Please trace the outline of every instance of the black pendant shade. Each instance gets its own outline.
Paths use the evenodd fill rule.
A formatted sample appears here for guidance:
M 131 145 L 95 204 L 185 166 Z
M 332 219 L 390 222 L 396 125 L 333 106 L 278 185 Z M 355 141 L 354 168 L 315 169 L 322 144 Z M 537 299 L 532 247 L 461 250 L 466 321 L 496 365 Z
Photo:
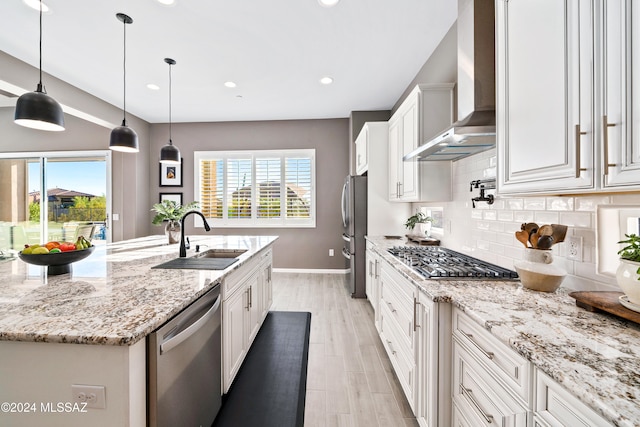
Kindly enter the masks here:
M 115 151 L 135 153 L 139 151 L 138 137 L 135 131 L 127 126 L 126 121 L 126 24 L 131 24 L 133 22 L 132 18 L 125 14 L 121 13 L 117 13 L 116 16 L 119 21 L 123 22 L 124 32 L 124 48 L 123 71 L 124 80 L 123 115 L 122 125 L 113 129 L 110 136 L 110 141 L 109 148 Z
M 174 146 L 170 140 L 170 143 L 162 147 L 160 155 L 160 163 L 179 164 L 181 158 L 179 149 L 175 146 Z
M 171 81 L 171 66 L 176 64 L 176 61 L 170 58 L 165 58 L 164 60 L 169 66 L 169 143 L 163 146 L 160 153 L 160 163 L 173 164 L 179 164 L 181 161 L 181 157 L 179 149 L 173 145 L 172 138 L 171 104 L 171 93 L 172 88 Z
M 61 105 L 47 94 L 42 81 L 42 3 L 40 0 L 39 43 L 39 81 L 36 91 L 26 93 L 20 96 L 16 103 L 14 122 L 19 125 L 40 130 L 53 131 L 62 131 L 65 129 L 64 120 L 64 114 Z

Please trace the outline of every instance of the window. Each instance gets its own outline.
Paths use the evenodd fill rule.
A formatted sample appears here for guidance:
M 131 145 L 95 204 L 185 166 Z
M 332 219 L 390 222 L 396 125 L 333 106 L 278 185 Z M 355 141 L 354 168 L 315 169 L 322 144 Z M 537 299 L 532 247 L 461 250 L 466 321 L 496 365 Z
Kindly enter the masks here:
M 200 203 L 201 210 L 207 219 L 213 226 L 228 227 L 315 227 L 315 150 L 311 149 L 296 150 L 218 151 L 200 151 L 194 153 L 194 163 L 196 168 L 195 197 Z

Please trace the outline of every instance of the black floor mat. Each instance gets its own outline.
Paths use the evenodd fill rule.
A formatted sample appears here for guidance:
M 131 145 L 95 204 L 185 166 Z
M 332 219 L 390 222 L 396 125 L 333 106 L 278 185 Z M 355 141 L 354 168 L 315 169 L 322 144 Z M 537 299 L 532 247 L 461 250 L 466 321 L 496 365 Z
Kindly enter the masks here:
M 212 427 L 303 427 L 311 313 L 305 312 L 269 312 L 228 393 L 223 399 L 223 404 Z

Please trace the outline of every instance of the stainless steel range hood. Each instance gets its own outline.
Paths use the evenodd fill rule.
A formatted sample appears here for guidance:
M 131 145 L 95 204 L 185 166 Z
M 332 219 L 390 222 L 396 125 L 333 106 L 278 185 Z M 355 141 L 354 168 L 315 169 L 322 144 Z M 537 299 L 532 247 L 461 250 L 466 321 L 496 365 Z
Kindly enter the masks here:
M 443 160 L 457 160 L 495 147 L 496 118 L 495 113 L 495 10 L 493 0 L 458 0 L 457 34 L 458 40 L 458 78 L 457 89 L 458 117 L 465 117 L 454 123 L 448 128 L 426 141 L 414 151 L 405 155 L 404 160 L 438 161 Z

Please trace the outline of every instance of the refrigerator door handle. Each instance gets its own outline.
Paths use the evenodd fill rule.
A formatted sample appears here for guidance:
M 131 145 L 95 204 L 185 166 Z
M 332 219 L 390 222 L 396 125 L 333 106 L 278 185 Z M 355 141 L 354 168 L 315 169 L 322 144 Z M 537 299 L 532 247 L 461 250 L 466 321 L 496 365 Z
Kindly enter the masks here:
M 345 258 L 350 260 L 351 259 L 351 255 L 346 248 L 343 248 L 342 250 L 342 254 Z
M 342 193 L 341 205 L 343 225 L 345 229 L 347 228 L 348 224 L 348 211 L 347 213 L 348 205 L 348 199 L 347 201 L 348 193 L 348 185 L 349 179 L 348 177 L 343 186 Z
M 342 234 L 342 239 L 347 242 L 350 242 L 351 241 L 351 237 L 345 233 Z

